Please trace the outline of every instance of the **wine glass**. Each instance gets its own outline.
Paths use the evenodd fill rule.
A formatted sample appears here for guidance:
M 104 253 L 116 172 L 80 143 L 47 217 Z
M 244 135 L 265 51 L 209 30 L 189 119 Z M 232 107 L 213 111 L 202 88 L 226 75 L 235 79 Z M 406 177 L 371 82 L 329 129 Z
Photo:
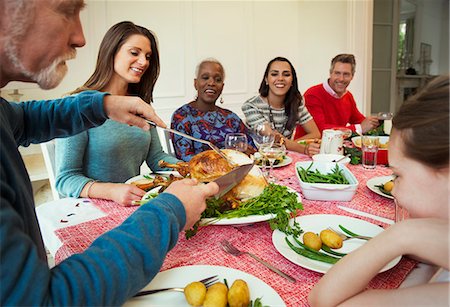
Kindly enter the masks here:
M 271 145 L 274 143 L 275 139 L 272 128 L 268 122 L 263 122 L 265 123 L 260 123 L 256 125 L 253 129 L 252 133 L 252 137 L 255 144 L 258 148 L 263 145 Z
M 271 123 L 265 122 L 258 124 L 254 126 L 252 132 L 251 130 L 251 135 L 252 139 L 258 150 L 263 146 L 271 146 L 274 144 L 275 138 L 273 131 L 270 124 Z M 262 153 L 260 151 L 261 157 L 261 165 L 263 173 L 267 176 L 266 172 L 267 162 L 267 161 Z
M 227 149 L 231 149 L 242 152 L 246 152 L 246 151 L 248 147 L 248 143 L 247 136 L 243 133 L 230 133 L 226 135 L 225 140 L 225 148 Z
M 286 150 L 284 144 L 274 144 L 270 145 L 263 145 L 259 147 L 259 151 L 263 157 L 269 161 L 269 167 L 268 178 L 269 182 L 273 182 L 272 183 L 276 181 L 275 177 L 271 175 L 271 172 L 273 168 L 274 163 L 277 159 L 281 159 L 285 154 Z

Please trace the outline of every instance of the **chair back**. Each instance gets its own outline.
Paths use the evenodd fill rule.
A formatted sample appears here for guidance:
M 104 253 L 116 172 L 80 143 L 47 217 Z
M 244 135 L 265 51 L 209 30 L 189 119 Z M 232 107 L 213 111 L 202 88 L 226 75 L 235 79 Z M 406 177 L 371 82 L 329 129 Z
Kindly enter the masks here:
M 156 129 L 158 130 L 158 134 L 161 144 L 162 147 L 164 151 L 165 152 L 175 157 L 175 152 L 174 147 L 172 143 L 171 137 L 170 135 L 171 133 L 165 130 L 161 129 Z
M 44 159 L 44 160 L 48 175 L 51 189 L 54 200 L 57 200 L 63 197 L 58 193 L 58 192 L 56 188 L 55 179 L 55 143 L 53 140 L 48 142 L 40 144 Z

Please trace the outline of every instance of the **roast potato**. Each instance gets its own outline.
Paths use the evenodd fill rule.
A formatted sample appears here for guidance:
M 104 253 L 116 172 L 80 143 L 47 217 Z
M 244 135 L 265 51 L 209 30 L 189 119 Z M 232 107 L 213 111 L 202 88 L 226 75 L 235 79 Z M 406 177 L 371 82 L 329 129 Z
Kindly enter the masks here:
M 227 299 L 228 289 L 226 285 L 223 283 L 219 282 L 214 284 L 207 289 L 205 300 L 204 299 L 203 306 L 206 307 L 226 307 L 227 305 Z
M 390 192 L 391 192 L 394 186 L 394 184 L 393 180 L 391 180 L 389 181 L 385 183 L 384 183 L 383 187 L 385 191 Z
M 321 249 L 322 245 L 322 241 L 320 237 L 316 234 L 312 232 L 306 232 L 303 236 L 303 243 L 307 246 L 317 251 Z
M 201 282 L 197 281 L 189 284 L 184 288 L 184 294 L 187 302 L 192 306 L 202 306 L 203 302 L 204 302 L 207 290 L 205 285 Z
M 230 288 L 228 292 L 228 303 L 230 307 L 246 307 L 249 305 L 250 299 L 250 295 L 248 286 L 246 282 L 240 279 L 236 279 Z
M 321 231 L 320 236 L 321 241 L 322 239 L 322 243 L 333 249 L 337 249 L 341 248 L 343 244 L 343 240 L 338 234 L 333 231 L 329 229 L 326 229 Z

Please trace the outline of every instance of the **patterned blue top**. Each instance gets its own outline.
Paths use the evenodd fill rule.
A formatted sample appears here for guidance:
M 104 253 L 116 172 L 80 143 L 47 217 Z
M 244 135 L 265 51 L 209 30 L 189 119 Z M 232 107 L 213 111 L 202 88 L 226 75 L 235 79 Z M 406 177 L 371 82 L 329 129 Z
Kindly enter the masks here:
M 249 133 L 247 128 L 238 115 L 229 110 L 217 107 L 215 111 L 205 112 L 199 110 L 187 104 L 186 104 L 176 110 L 172 116 L 171 124 L 171 128 L 197 138 L 209 141 L 220 148 L 225 148 L 224 144 L 225 138 L 228 133 L 246 133 L 249 145 L 254 147 L 253 141 Z M 190 161 L 193 156 L 199 153 L 209 149 L 208 145 L 193 141 L 177 135 L 172 135 L 172 140 L 177 158 L 181 159 L 185 161 Z

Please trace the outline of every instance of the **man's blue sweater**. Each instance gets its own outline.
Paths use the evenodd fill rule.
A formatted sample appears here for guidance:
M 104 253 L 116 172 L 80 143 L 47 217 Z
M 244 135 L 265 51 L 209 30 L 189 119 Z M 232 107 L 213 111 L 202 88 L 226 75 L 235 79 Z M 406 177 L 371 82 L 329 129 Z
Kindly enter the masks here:
M 18 149 L 19 145 L 25 146 L 79 133 L 89 128 L 100 125 L 107 119 L 103 107 L 104 93 L 89 91 L 78 95 L 50 101 L 36 101 L 14 104 L 0 98 L 0 275 L 0 305 L 121 305 L 131 296 L 148 283 L 158 272 L 168 251 L 175 245 L 186 218 L 184 208 L 180 201 L 173 195 L 164 193 L 152 201 L 142 206 L 121 225 L 98 238 L 85 252 L 70 257 L 52 269 L 48 268 L 45 251 L 36 217 L 32 188 L 27 171 Z

